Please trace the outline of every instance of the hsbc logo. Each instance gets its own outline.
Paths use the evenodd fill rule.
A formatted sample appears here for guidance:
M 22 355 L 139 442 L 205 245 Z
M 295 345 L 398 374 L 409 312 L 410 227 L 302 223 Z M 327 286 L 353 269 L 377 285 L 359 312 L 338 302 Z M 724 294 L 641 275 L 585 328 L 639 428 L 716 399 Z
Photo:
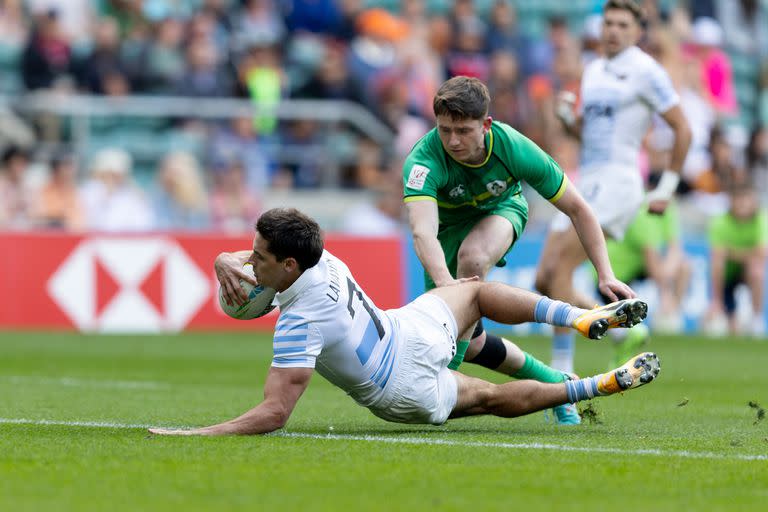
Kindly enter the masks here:
M 80 330 L 95 332 L 153 332 L 182 330 L 210 296 L 210 283 L 207 277 L 175 241 L 165 238 L 93 238 L 82 241 L 63 262 L 47 282 L 47 291 L 50 296 Z

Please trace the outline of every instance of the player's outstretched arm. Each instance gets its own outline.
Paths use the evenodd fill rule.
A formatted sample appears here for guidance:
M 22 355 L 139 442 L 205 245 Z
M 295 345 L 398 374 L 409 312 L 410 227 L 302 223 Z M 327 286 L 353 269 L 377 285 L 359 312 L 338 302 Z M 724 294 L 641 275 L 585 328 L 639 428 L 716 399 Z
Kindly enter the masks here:
M 313 372 L 313 368 L 279 368 L 271 367 L 265 383 L 264 400 L 260 404 L 238 417 L 223 423 L 196 429 L 174 429 L 154 428 L 148 429 L 151 433 L 161 435 L 203 435 L 207 436 L 264 434 L 281 428 L 285 425 L 293 410 L 299 398 L 307 387 Z
M 439 223 L 438 206 L 433 200 L 419 200 L 406 203 L 406 207 L 410 226 L 413 236 L 415 252 L 427 272 L 438 287 L 455 283 L 445 262 L 445 254 L 437 237 Z
M 692 138 L 690 127 L 680 106 L 675 106 L 661 115 L 670 127 L 674 133 L 674 141 L 671 153 L 669 169 L 663 171 L 661 178 L 657 186 L 647 194 L 649 212 L 659 214 L 663 213 L 676 192 L 680 180 L 681 172 Z

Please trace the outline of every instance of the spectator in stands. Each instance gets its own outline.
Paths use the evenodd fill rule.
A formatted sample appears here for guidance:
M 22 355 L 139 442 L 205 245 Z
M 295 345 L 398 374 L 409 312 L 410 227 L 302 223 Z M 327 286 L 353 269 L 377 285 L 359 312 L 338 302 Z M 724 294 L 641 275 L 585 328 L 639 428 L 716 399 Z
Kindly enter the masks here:
M 530 53 L 531 41 L 519 28 L 517 13 L 513 4 L 504 0 L 497 0 L 491 9 L 489 17 L 489 25 L 486 40 L 487 52 L 492 55 L 499 51 L 513 54 L 519 64 L 519 74 L 524 80 L 531 73 L 534 65 L 530 60 Z
M 281 15 L 277 8 L 276 2 L 272 0 L 243 0 L 242 6 L 233 18 L 233 35 L 238 42 L 251 41 L 253 37 L 257 35 L 263 43 L 273 45 L 280 45 L 286 36 L 286 29 Z
M 282 166 L 279 172 L 281 181 L 285 184 L 290 183 L 293 188 L 312 188 L 317 186 L 321 183 L 323 176 L 324 164 L 328 163 L 327 155 L 323 152 L 322 133 L 317 122 L 307 119 L 299 119 L 289 122 L 280 139 L 281 150 L 294 156 Z
M 185 69 L 176 85 L 175 91 L 177 95 L 189 97 L 224 97 L 231 96 L 233 92 L 233 85 L 229 75 L 221 66 L 221 60 L 214 42 L 210 40 L 200 38 L 191 41 L 186 50 L 186 60 Z
M 42 13 L 49 11 L 55 11 L 60 24 L 61 33 L 67 40 L 74 44 L 87 44 L 91 38 L 91 34 L 93 29 L 92 22 L 95 18 L 94 5 L 98 2 L 93 2 L 93 0 L 26 0 L 25 2 L 31 12 L 35 14 Z
M 697 62 L 705 96 L 718 113 L 726 115 L 738 115 L 738 105 L 736 98 L 732 67 L 730 58 L 721 48 L 723 41 L 723 31 L 718 22 L 712 18 L 702 17 L 694 21 L 691 36 L 691 45 L 692 55 Z
M 253 228 L 254 223 L 260 212 L 260 206 L 256 194 L 248 190 L 245 181 L 245 174 L 243 166 L 239 160 L 233 159 L 223 168 L 214 173 L 214 184 L 210 199 L 211 218 L 214 229 L 230 233 L 243 233 L 250 232 Z
M 28 179 L 28 170 L 30 163 L 30 157 L 26 150 L 15 146 L 11 146 L 5 150 L 2 156 L 2 170 L 0 174 L 0 229 L 28 229 L 31 225 L 32 192 Z
M 183 75 L 185 67 L 182 45 L 184 34 L 184 26 L 181 20 L 171 16 L 167 16 L 157 22 L 151 38 L 148 43 L 143 49 L 142 54 L 139 59 L 142 64 L 140 70 L 141 91 L 156 94 L 172 94 L 175 90 L 176 85 Z
M 489 59 L 485 52 L 487 28 L 484 22 L 472 11 L 472 1 L 460 0 L 455 4 L 453 21 L 454 29 L 454 46 L 448 57 L 446 64 L 448 75 L 453 76 L 468 76 L 477 78 L 484 82 L 488 81 L 489 65 Z
M 749 288 L 752 305 L 752 316 L 749 322 L 752 335 L 763 336 L 765 333 L 765 320 L 763 312 L 765 268 L 768 261 L 768 212 L 759 206 L 757 195 L 751 184 L 744 182 L 733 186 L 730 190 L 729 196 L 731 204 L 728 212 L 714 219 L 709 230 L 712 300 L 707 318 L 711 320 L 709 325 L 716 333 L 723 317 L 727 317 L 730 332 L 735 333 L 739 331 L 735 315 L 736 308 L 735 289 L 741 283 Z
M 93 46 L 90 52 L 77 66 L 77 75 L 79 86 L 89 92 L 100 94 L 106 94 L 103 88 L 105 76 L 116 71 L 126 74 L 126 70 L 121 53 L 121 44 L 118 24 L 114 18 L 102 18 L 97 22 L 94 33 Z
M 762 125 L 758 125 L 752 130 L 746 150 L 746 163 L 751 182 L 755 184 L 759 194 L 760 201 L 763 206 L 768 207 L 768 127 Z
M 491 98 L 490 112 L 494 119 L 507 123 L 519 130 L 526 124 L 527 115 L 525 98 L 520 78 L 518 61 L 514 53 L 507 50 L 497 50 L 492 55 L 490 61 L 489 77 L 487 83 Z
M 151 208 L 143 193 L 132 181 L 132 160 L 129 154 L 123 150 L 114 148 L 100 150 L 93 158 L 90 169 L 91 177 L 82 187 L 81 196 L 83 201 L 87 228 L 91 230 L 113 232 L 136 231 L 148 231 L 154 227 L 154 220 Z
M 346 64 L 352 81 L 359 90 L 363 91 L 365 104 L 371 110 L 376 111 L 379 105 L 378 86 L 380 80 L 394 75 L 400 62 L 398 52 L 398 44 L 404 40 L 408 32 L 408 25 L 401 20 L 383 9 L 368 9 L 356 18 L 358 34 L 350 43 L 346 59 Z
M 360 103 L 364 103 L 364 93 L 358 86 L 357 82 L 351 80 L 345 61 L 345 48 L 338 43 L 328 42 L 322 46 L 321 58 L 317 68 L 308 81 L 292 93 L 293 97 L 299 99 L 315 99 L 348 100 Z
M 22 55 L 21 64 L 22 78 L 27 89 L 32 90 L 54 88 L 68 90 L 72 88 L 71 78 L 72 66 L 72 59 L 70 43 L 63 33 L 59 20 L 58 11 L 50 10 L 35 16 L 32 34 Z
M 157 176 L 157 183 L 152 193 L 151 198 L 157 229 L 170 230 L 199 231 L 206 228 L 210 225 L 207 194 L 199 165 L 195 158 L 187 152 L 175 152 L 167 155 L 163 158 Z
M 268 109 L 277 105 L 281 99 L 288 95 L 288 85 L 281 54 L 278 47 L 268 42 L 258 38 L 250 42 L 245 52 L 240 58 L 237 66 L 238 82 L 236 86 L 242 96 L 249 97 L 256 107 Z M 273 134 L 277 127 L 277 119 L 273 113 L 260 113 L 254 117 L 253 121 L 256 132 L 263 135 Z
M 85 217 L 83 205 L 77 188 L 77 170 L 74 158 L 68 154 L 60 154 L 53 157 L 50 166 L 50 173 L 47 181 L 36 195 L 33 207 L 33 214 L 36 225 L 50 229 L 57 229 L 69 231 L 79 231 L 85 228 Z
M 209 139 L 209 146 L 207 152 L 207 159 L 211 167 L 216 168 L 225 167 L 231 160 L 238 160 L 243 166 L 248 190 L 256 193 L 260 193 L 270 186 L 275 165 L 267 151 L 265 139 L 257 134 L 254 129 L 252 119 L 248 117 L 238 117 L 230 120 L 224 125 L 214 130 L 213 134 Z

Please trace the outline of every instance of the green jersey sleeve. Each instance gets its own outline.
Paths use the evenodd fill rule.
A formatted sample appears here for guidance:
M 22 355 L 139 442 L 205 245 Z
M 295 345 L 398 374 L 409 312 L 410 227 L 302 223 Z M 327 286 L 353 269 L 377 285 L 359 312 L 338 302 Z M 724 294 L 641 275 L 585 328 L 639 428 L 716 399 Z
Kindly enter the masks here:
M 560 199 L 565 190 L 568 181 L 558 164 L 545 152 L 532 141 L 509 126 L 503 123 L 498 123 L 502 127 L 500 141 L 500 149 L 503 153 L 502 156 L 516 178 L 527 183 L 543 197 L 553 203 Z
M 437 199 L 438 191 L 445 186 L 445 182 L 447 178 L 447 171 L 445 167 L 444 158 L 441 151 L 437 151 L 435 147 L 435 141 L 439 146 L 440 142 L 434 129 L 416 143 L 403 164 L 404 197 L 406 201 L 421 198 L 428 198 Z

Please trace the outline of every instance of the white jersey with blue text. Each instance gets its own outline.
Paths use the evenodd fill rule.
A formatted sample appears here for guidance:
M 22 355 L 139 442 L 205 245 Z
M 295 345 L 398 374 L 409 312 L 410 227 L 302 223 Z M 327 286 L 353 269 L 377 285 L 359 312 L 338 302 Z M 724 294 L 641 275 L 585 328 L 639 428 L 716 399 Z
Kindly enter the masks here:
M 347 265 L 325 250 L 318 264 L 308 269 L 286 290 L 276 295 L 275 303 L 281 308 L 274 335 L 272 367 L 281 368 L 299 367 L 314 368 L 325 378 L 345 391 L 363 407 L 374 406 L 384 398 L 391 375 L 396 373 L 401 346 L 397 336 L 392 336 L 392 321 L 387 313 L 377 308 L 355 281 Z
M 583 122 L 581 133 L 582 142 L 580 163 L 582 172 L 588 173 L 594 169 L 604 168 L 606 164 L 614 164 L 621 168 L 637 169 L 640 145 L 651 123 L 654 113 L 664 113 L 679 103 L 679 98 L 666 71 L 650 56 L 635 46 L 631 46 L 611 59 L 599 58 L 590 63 L 585 70 L 582 80 L 580 110 Z

